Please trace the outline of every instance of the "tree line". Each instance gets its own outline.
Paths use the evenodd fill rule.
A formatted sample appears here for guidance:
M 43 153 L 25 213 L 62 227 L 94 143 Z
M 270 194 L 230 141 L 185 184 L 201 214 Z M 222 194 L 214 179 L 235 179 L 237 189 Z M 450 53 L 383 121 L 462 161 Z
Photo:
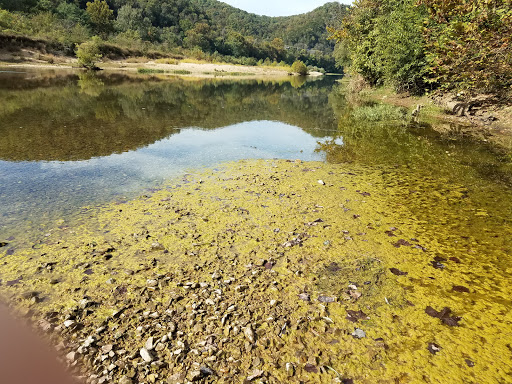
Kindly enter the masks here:
M 331 37 L 337 41 L 336 56 L 339 63 L 357 73 L 372 85 L 385 84 L 393 86 L 397 91 L 409 91 L 418 95 L 436 88 L 472 93 L 485 93 L 512 94 L 512 0 L 357 0 L 343 20 L 341 29 L 330 29 Z
M 260 16 L 243 11 L 216 0 L 0 0 L 0 30 L 4 33 L 15 33 L 58 41 L 70 45 L 83 42 L 98 34 L 104 41 L 124 47 L 142 50 L 154 49 L 166 52 L 175 52 L 184 48 L 199 58 L 207 57 L 216 60 L 233 61 L 241 64 L 274 63 L 284 62 L 290 64 L 299 59 L 307 64 L 331 71 L 336 70 L 336 63 L 333 57 L 334 42 L 328 40 L 327 27 L 337 27 L 348 7 L 335 2 L 329 3 L 306 14 L 287 17 L 274 17 Z

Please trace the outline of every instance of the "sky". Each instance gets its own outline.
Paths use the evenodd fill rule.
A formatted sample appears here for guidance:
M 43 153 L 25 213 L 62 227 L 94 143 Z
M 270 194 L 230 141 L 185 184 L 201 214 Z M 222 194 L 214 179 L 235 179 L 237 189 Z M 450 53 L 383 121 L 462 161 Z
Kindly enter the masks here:
M 237 8 L 253 13 L 270 16 L 286 16 L 299 14 L 308 12 L 330 1 L 327 0 L 256 0 L 258 1 L 250 0 L 220 0 Z M 337 2 L 347 4 L 351 4 L 353 0 L 341 0 Z

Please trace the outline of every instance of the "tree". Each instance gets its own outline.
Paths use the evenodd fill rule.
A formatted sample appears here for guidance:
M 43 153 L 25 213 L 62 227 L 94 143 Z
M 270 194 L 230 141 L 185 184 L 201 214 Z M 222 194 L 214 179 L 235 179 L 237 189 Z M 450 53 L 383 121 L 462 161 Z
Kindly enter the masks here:
M 336 40 L 339 46 L 336 53 L 340 64 L 345 65 L 349 64 L 351 70 L 362 75 L 365 80 L 372 85 L 379 85 L 386 84 L 392 86 L 398 91 L 406 90 L 415 93 L 423 93 L 425 86 L 425 77 L 427 73 L 427 64 L 425 56 L 424 41 L 422 35 L 423 22 L 426 16 L 425 7 L 416 5 L 416 0 L 361 0 L 356 2 L 350 13 L 343 19 L 342 28 L 338 30 L 330 29 L 332 38 Z
M 191 48 L 198 47 L 204 52 L 210 51 L 211 45 L 210 30 L 210 26 L 206 23 L 197 23 L 194 27 L 186 32 L 186 36 L 184 40 L 185 46 Z
M 102 55 L 100 53 L 100 41 L 99 37 L 95 36 L 89 41 L 76 45 L 76 55 L 78 60 L 78 64 L 83 67 L 87 69 L 95 69 L 97 61 L 101 59 Z
M 94 0 L 94 2 L 86 2 L 86 10 L 89 16 L 91 21 L 100 33 L 106 33 L 111 27 L 111 20 L 113 16 L 113 11 L 109 7 L 106 1 Z
M 308 70 L 306 66 L 303 62 L 298 60 L 293 63 L 291 68 L 292 72 L 296 73 L 302 76 L 308 75 Z
M 459 2 L 455 1 L 427 0 L 419 1 L 427 8 L 428 18 L 425 23 L 424 36 L 428 53 L 430 70 L 433 81 L 437 81 L 445 88 L 456 88 L 479 92 L 502 92 L 511 88 L 512 84 L 512 5 L 510 0 L 475 0 Z

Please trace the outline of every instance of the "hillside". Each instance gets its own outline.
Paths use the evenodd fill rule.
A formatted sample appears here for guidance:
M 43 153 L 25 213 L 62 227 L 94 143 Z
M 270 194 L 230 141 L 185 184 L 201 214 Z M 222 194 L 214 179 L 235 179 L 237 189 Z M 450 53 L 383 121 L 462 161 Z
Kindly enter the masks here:
M 57 42 L 72 49 L 76 43 L 81 43 L 98 34 L 107 42 L 122 47 L 141 51 L 156 50 L 161 52 L 190 54 L 199 58 L 229 61 L 244 64 L 255 64 L 259 61 L 269 63 L 282 61 L 289 63 L 299 59 L 311 66 L 317 66 L 331 71 L 336 69 L 333 55 L 334 43 L 328 41 L 326 27 L 337 27 L 349 7 L 333 1 L 306 14 L 286 17 L 272 17 L 255 15 L 214 0 L 95 0 L 91 3 L 85 0 L 0 0 L 0 33 L 22 35 Z

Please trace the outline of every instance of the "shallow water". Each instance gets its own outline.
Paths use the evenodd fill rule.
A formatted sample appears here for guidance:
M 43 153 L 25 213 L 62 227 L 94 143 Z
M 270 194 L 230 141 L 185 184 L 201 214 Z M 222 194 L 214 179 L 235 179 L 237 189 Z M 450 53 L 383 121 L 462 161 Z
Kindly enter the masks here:
M 308 333 L 304 341 L 323 351 L 339 348 L 334 359 L 351 374 L 385 382 L 480 383 L 510 383 L 512 351 L 512 267 L 512 157 L 508 150 L 466 135 L 460 126 L 447 126 L 443 135 L 433 128 L 444 123 L 428 119 L 413 123 L 402 109 L 353 98 L 331 78 L 306 83 L 209 80 L 189 81 L 113 74 L 100 76 L 35 72 L 0 74 L 0 157 L 2 235 L 6 239 L 33 222 L 32 234 L 53 226 L 58 218 L 66 220 L 85 205 L 107 205 L 95 219 L 102 223 L 88 233 L 89 226 L 51 231 L 48 241 L 38 244 L 52 254 L 78 262 L 75 247 L 89 254 L 90 237 L 113 237 L 131 243 L 135 231 L 151 231 L 171 250 L 167 255 L 189 255 L 182 252 L 183 243 L 195 241 L 183 235 L 194 228 L 198 235 L 208 237 L 226 230 L 225 220 L 240 220 L 247 232 L 233 233 L 248 264 L 252 250 L 243 246 L 252 236 L 259 251 L 281 247 L 287 234 L 304 231 L 317 233 L 303 246 L 286 251 L 306 273 L 298 280 L 325 294 L 343 296 L 349 283 L 356 283 L 364 294 L 359 301 L 330 306 L 331 316 L 347 335 L 340 347 L 321 345 Z M 165 188 L 150 198 L 126 202 L 130 197 L 151 192 L 177 176 L 198 168 L 214 168 L 224 161 L 262 158 L 319 160 L 344 166 L 293 163 L 251 162 L 232 165 L 235 171 L 216 181 L 220 174 L 204 171 L 205 184 L 182 177 L 176 178 L 187 190 L 176 189 L 171 214 L 186 218 L 174 222 L 175 236 L 159 220 L 169 221 L 169 214 L 147 215 L 146 207 L 162 212 L 171 192 Z M 32 275 L 39 261 L 19 262 L 15 240 L 8 240 L 4 277 L 8 281 L 24 276 L 23 284 L 12 289 L 58 289 Z M 352 356 L 342 348 L 356 348 L 350 333 L 355 326 L 346 318 L 346 307 L 369 312 L 371 318 L 358 324 L 368 332 L 364 347 Z M 429 306 L 438 311 L 448 306 L 460 320 L 460 326 L 451 326 L 425 311 Z M 266 201 L 269 188 L 275 191 L 271 217 L 288 230 L 275 233 L 269 226 Z M 223 193 L 238 197 L 234 203 L 254 204 L 250 209 L 224 210 Z M 136 251 L 144 252 L 152 245 L 143 243 L 116 262 L 140 264 Z M 83 272 L 64 261 L 69 274 L 64 284 L 75 287 Z M 94 284 L 101 285 L 114 271 L 97 265 Z M 389 346 L 376 361 L 373 342 L 382 337 Z M 433 342 L 443 347 L 437 355 L 426 347 Z M 291 281 L 289 300 L 296 303 L 296 288 Z M 69 239 L 71 251 L 61 246 L 58 236 Z M 312 224 L 320 216 L 329 224 L 324 227 Z M 288 259 L 276 252 L 279 264 Z M 202 221 L 211 213 L 218 220 Z M 257 197 L 243 201 L 249 191 Z M 188 218 L 188 213 L 198 210 L 202 213 Z M 116 199 L 122 207 L 107 204 Z M 277 166 L 280 173 L 269 177 Z M 316 182 L 320 176 L 326 185 Z M 309 257 L 315 262 L 303 263 Z
M 218 164 L 222 162 L 247 158 L 287 158 L 319 161 L 325 155 L 315 152 L 317 140 L 331 137 L 337 125 L 332 109 L 325 108 L 332 81 L 311 82 L 296 90 L 289 82 L 243 81 L 239 82 L 202 80 L 187 82 L 176 78 L 163 81 L 155 77 L 57 72 L 7 71 L 0 74 L 0 188 L 2 231 L 10 236 L 13 229 L 32 221 L 36 227 L 63 218 L 82 207 L 135 196 L 191 169 Z

